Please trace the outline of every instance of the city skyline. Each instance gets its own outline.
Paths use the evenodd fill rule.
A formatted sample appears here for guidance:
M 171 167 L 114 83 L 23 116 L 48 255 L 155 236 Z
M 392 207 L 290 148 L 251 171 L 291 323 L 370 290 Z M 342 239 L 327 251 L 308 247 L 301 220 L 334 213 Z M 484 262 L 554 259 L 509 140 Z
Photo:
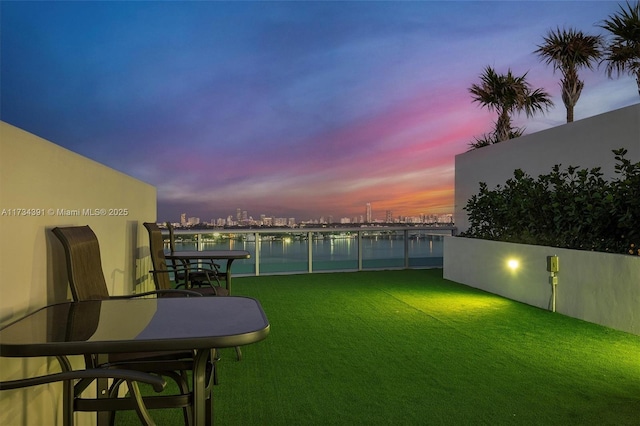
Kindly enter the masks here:
M 558 83 L 561 77 L 533 53 L 549 29 L 570 26 L 589 33 L 604 33 L 595 25 L 617 11 L 620 2 L 602 1 L 509 2 L 491 1 L 345 2 L 0 2 L 1 36 L 0 119 L 157 187 L 158 221 L 174 220 L 184 212 L 203 218 L 225 217 L 238 207 L 279 217 L 352 217 L 363 214 L 363 206 L 371 202 L 378 215 L 413 216 L 453 212 L 454 156 L 467 151 L 474 138 L 491 131 L 496 115 L 473 104 L 468 90 L 488 65 L 503 73 L 509 69 L 550 93 L 556 106 L 545 115 L 516 117 L 514 124 L 531 133 L 564 124 L 565 114 Z M 638 102 L 635 81 L 631 76 L 609 79 L 602 68 L 579 71 L 586 84 L 575 110 L 576 121 Z
M 310 217 L 302 218 L 291 216 L 280 216 L 261 213 L 255 216 L 245 209 L 237 208 L 234 213 L 230 213 L 223 217 L 210 217 L 210 219 L 190 215 L 186 212 L 181 213 L 178 219 L 172 218 L 160 222 L 170 222 L 177 225 L 190 226 L 205 224 L 215 226 L 231 226 L 244 225 L 289 226 L 303 224 L 337 224 L 389 223 L 453 223 L 453 212 L 440 214 L 424 213 L 415 216 L 395 215 L 390 209 L 376 214 L 371 203 L 366 203 L 364 210 L 360 215 L 349 217 L 337 217 L 331 214 L 317 214 Z

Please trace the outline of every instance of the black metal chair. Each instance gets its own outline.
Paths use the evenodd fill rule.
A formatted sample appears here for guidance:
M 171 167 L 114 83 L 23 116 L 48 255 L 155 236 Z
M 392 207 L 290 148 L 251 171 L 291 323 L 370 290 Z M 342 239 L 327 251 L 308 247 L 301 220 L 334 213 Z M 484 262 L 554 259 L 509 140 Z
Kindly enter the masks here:
M 72 425 L 74 421 L 73 412 L 85 412 L 114 411 L 122 409 L 135 409 L 142 424 L 154 425 L 136 382 L 150 383 L 157 392 L 164 390 L 166 383 L 161 376 L 135 370 L 129 370 L 107 366 L 89 366 L 84 370 L 73 370 L 67 356 L 56 356 L 63 372 L 29 378 L 0 382 L 0 390 L 16 389 L 62 381 L 63 385 L 63 424 Z M 69 305 L 68 310 L 53 311 L 54 314 L 58 313 L 60 317 L 52 316 L 51 321 L 55 326 L 49 332 L 52 336 L 54 341 L 83 341 L 91 338 L 97 330 L 99 322 L 101 301 L 98 300 Z M 108 398 L 83 396 L 84 392 L 91 383 L 101 379 L 112 379 L 118 383 L 127 382 L 130 398 L 118 398 L 116 394 Z
M 193 265 L 186 263 L 172 264 L 168 264 L 164 251 L 164 240 L 161 230 L 156 223 L 145 222 L 144 225 L 148 232 L 152 264 L 153 268 L 152 272 L 157 291 L 162 291 L 172 289 L 171 278 L 170 274 L 173 274 L 176 288 L 183 287 L 191 287 L 190 290 L 197 292 L 204 296 L 226 296 L 230 294 L 226 288 L 219 285 L 220 281 L 215 277 L 216 271 L 205 268 L 198 268 L 197 265 Z M 192 287 L 193 280 L 197 280 L 201 287 Z
M 206 261 L 196 261 L 198 260 L 188 261 L 184 260 L 180 264 L 176 261 L 170 259 L 169 264 L 175 271 L 176 282 L 178 286 L 184 285 L 187 281 L 183 272 L 179 272 L 179 269 L 189 269 L 189 284 L 192 286 L 211 286 L 214 280 L 219 291 L 220 295 L 228 295 L 225 288 L 221 286 L 221 281 L 226 279 L 226 273 L 222 272 L 219 265 L 212 260 Z M 165 223 L 169 233 L 169 247 L 172 255 L 176 251 L 175 232 L 174 228 L 170 221 Z
M 162 377 L 138 371 L 106 368 L 92 368 L 92 369 L 65 371 L 37 377 L 0 382 L 0 391 L 17 389 L 47 384 L 61 381 L 70 385 L 65 385 L 65 403 L 64 412 L 72 416 L 74 411 L 91 411 L 87 410 L 77 409 L 76 402 L 79 397 L 74 394 L 74 387 L 70 384 L 76 381 L 93 381 L 99 379 L 113 379 L 127 381 L 131 403 L 134 407 L 142 424 L 149 426 L 156 425 L 146 407 L 138 386 L 138 382 L 147 383 L 157 392 L 164 390 L 166 383 Z M 69 423 L 69 417 L 65 416 L 65 424 Z M 104 401 L 96 398 L 97 402 Z

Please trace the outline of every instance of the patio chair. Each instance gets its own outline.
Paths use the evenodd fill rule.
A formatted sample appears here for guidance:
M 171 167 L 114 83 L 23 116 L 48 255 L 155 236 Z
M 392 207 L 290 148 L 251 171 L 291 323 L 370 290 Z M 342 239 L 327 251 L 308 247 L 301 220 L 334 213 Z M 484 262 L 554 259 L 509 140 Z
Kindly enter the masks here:
M 16 389 L 63 381 L 63 424 L 68 425 L 73 424 L 73 412 L 117 411 L 123 409 L 123 404 L 129 409 L 135 409 L 143 425 L 150 425 L 154 424 L 148 412 L 139 390 L 137 382 L 149 383 L 158 393 L 165 389 L 166 383 L 162 377 L 144 372 L 103 366 L 92 368 L 88 364 L 86 370 L 73 370 L 67 356 L 56 356 L 62 370 L 61 372 L 36 377 L 0 382 L 0 390 Z M 68 310 L 54 310 L 51 322 L 58 325 L 50 329 L 49 333 L 53 341 L 78 340 L 88 340 L 96 332 L 99 322 L 100 310 L 95 304 L 101 301 L 93 301 L 82 304 L 69 306 Z M 131 399 L 124 399 L 114 395 L 109 398 L 82 397 L 84 390 L 93 382 L 99 379 L 111 379 L 121 382 L 126 381 Z
M 201 294 L 188 290 L 164 289 L 132 295 L 110 296 L 106 284 L 102 267 L 99 243 L 95 234 L 89 226 L 75 226 L 73 227 L 56 227 L 52 231 L 62 244 L 65 252 L 67 272 L 73 298 L 77 301 L 94 300 L 103 300 L 113 298 L 130 298 L 154 295 L 158 297 L 200 297 Z M 181 394 L 154 400 L 150 397 L 151 408 L 183 408 L 185 423 L 191 424 L 189 407 L 192 403 L 192 396 L 188 387 L 186 372 L 192 369 L 193 361 L 193 352 L 174 352 L 161 351 L 152 353 L 130 353 L 110 354 L 106 363 L 98 359 L 97 355 L 84 357 L 88 369 L 107 365 L 159 374 L 172 378 L 179 386 Z M 123 381 L 114 381 L 109 392 L 111 396 L 116 395 Z M 211 364 L 210 380 L 215 380 L 215 366 Z
M 185 261 L 179 265 L 176 261 L 169 259 L 169 265 L 176 270 L 181 269 L 191 268 L 189 275 L 189 284 L 192 286 L 199 286 L 208 285 L 214 279 L 218 287 L 224 290 L 221 285 L 221 280 L 226 280 L 226 274 L 220 271 L 220 265 L 211 260 L 207 261 L 193 261 L 188 263 Z M 174 228 L 170 221 L 165 223 L 169 233 L 169 247 L 172 254 L 176 251 L 175 246 L 175 235 Z M 178 286 L 186 285 L 187 281 L 183 272 L 173 272 L 176 276 L 176 282 Z M 207 265 L 203 268 L 202 264 Z
M 205 296 L 226 296 L 230 294 L 227 289 L 219 285 L 219 280 L 215 277 L 216 271 L 205 268 L 199 268 L 195 265 L 183 264 L 168 264 L 164 251 L 164 240 L 162 232 L 156 223 L 145 222 L 143 225 L 148 230 L 151 256 L 153 270 L 151 270 L 156 288 L 156 290 L 162 291 L 172 289 L 171 278 L 170 274 L 174 274 L 175 287 L 192 287 L 193 277 L 195 277 L 202 286 L 189 289 Z
M 126 381 L 129 391 L 130 400 L 140 420 L 142 425 L 152 426 L 156 424 L 150 416 L 139 389 L 138 382 L 150 384 L 157 393 L 165 389 L 166 383 L 162 377 L 138 371 L 106 368 L 91 368 L 91 369 L 67 371 L 23 379 L 0 382 L 0 391 L 17 389 L 59 382 L 65 382 L 65 395 L 64 402 L 65 424 L 69 423 L 74 411 L 100 411 L 105 409 L 114 410 L 118 409 L 112 400 L 101 399 L 83 400 L 96 402 L 95 409 L 83 409 L 77 405 L 79 401 L 79 395 L 74 395 L 74 390 L 72 383 L 77 380 L 81 381 L 103 379 L 113 379 Z

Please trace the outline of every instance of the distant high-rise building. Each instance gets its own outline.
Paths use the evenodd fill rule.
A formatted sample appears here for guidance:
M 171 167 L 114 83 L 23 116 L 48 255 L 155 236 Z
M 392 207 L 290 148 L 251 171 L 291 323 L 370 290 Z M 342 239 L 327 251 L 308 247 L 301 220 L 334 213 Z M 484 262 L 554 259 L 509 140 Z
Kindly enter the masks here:
M 183 227 L 184 226 L 187 224 L 186 213 L 182 213 L 180 216 L 180 223 Z
M 391 210 L 387 210 L 385 216 L 385 222 L 388 223 L 392 223 L 393 221 L 393 214 Z
M 451 214 L 443 214 L 445 215 L 440 215 L 438 218 L 438 223 L 447 224 L 452 224 L 453 222 L 453 215 Z
M 367 223 L 371 223 L 372 221 L 372 210 L 371 203 L 366 203 L 366 221 Z

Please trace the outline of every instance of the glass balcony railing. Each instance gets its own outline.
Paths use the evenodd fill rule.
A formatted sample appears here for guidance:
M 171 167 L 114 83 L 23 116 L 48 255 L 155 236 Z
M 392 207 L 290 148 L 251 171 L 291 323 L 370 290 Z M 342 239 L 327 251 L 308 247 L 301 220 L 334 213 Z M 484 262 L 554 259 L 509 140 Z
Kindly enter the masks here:
M 454 235 L 457 228 L 450 226 L 439 226 L 435 227 L 387 227 L 276 229 L 269 228 L 249 229 L 175 229 L 176 250 L 245 250 L 251 253 L 251 259 L 235 261 L 233 265 L 233 275 L 258 275 L 292 273 L 307 273 L 385 269 L 428 268 L 443 266 L 443 240 L 445 235 Z M 166 247 L 168 251 L 168 231 L 166 237 Z

